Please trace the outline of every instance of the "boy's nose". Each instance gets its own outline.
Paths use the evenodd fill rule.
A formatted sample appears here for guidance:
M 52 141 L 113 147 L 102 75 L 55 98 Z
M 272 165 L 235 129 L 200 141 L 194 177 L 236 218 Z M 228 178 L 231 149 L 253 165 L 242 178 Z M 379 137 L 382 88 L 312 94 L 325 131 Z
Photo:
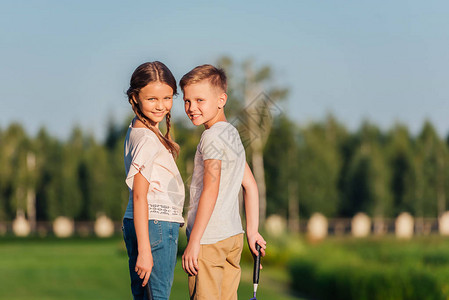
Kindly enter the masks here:
M 196 107 L 197 106 L 193 103 L 191 103 L 187 105 L 186 110 L 189 114 L 190 113 L 194 111 L 195 111 Z

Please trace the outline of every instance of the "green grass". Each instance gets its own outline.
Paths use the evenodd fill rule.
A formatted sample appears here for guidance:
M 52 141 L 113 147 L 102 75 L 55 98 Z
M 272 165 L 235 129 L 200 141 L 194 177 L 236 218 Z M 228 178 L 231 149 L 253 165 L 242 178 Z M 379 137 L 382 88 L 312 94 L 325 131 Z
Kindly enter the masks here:
M 120 236 L 109 239 L 82 239 L 78 238 L 64 239 L 48 238 L 44 239 L 32 238 L 27 239 L 11 238 L 0 238 L 0 299 L 20 300 L 25 299 L 70 299 L 131 299 L 126 251 Z M 260 285 L 258 293 L 258 299 L 290 300 L 299 298 L 288 294 L 288 275 L 286 271 L 280 268 L 266 267 L 261 273 Z M 178 261 L 176 268 L 171 300 L 188 299 L 187 278 Z M 242 278 L 239 290 L 239 299 L 248 299 L 252 297 L 252 266 L 244 264 L 242 268 Z
M 426 300 L 449 299 L 449 239 L 439 236 L 419 237 L 409 240 L 399 240 L 391 236 L 380 238 L 355 239 L 351 238 L 331 238 L 318 244 L 306 244 L 300 255 L 292 259 L 289 265 L 292 278 L 296 281 L 294 285 L 299 291 L 316 299 L 373 300 L 398 300 L 402 299 L 413 300 Z

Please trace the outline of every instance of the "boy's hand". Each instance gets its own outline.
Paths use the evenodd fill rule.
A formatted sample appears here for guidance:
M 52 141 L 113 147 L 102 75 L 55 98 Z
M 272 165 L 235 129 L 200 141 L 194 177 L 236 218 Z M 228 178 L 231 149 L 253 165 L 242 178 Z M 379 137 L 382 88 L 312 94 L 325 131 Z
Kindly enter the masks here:
M 197 275 L 198 269 L 199 269 L 198 264 L 198 259 L 200 248 L 200 243 L 198 242 L 189 241 L 189 242 L 186 248 L 182 257 L 182 266 L 185 272 L 189 274 L 190 275 Z
M 152 269 L 154 264 L 152 255 L 151 251 L 145 251 L 147 252 L 139 253 L 138 255 L 135 268 L 135 271 L 143 281 L 142 286 L 145 286 L 147 283 L 151 274 Z
M 265 256 L 266 242 L 263 237 L 258 233 L 260 232 L 256 232 L 254 233 L 247 233 L 247 238 L 248 244 L 252 253 L 257 256 L 258 255 L 258 251 L 256 249 L 256 243 L 260 245 L 261 247 L 261 255 L 264 256 Z

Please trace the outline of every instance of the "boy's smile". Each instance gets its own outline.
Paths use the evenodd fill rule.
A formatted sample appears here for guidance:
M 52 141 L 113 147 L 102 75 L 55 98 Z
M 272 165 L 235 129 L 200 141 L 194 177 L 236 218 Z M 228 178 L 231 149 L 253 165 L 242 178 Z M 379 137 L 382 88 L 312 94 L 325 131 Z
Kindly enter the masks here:
M 220 121 L 226 121 L 225 114 L 224 116 L 223 108 L 226 103 L 227 97 L 226 93 L 222 92 L 217 88 L 213 87 L 208 80 L 203 80 L 203 81 L 193 84 L 188 85 L 184 87 L 184 94 L 185 110 L 187 115 L 191 120 L 193 124 L 197 126 L 203 124 L 206 128 L 209 128 L 216 123 Z

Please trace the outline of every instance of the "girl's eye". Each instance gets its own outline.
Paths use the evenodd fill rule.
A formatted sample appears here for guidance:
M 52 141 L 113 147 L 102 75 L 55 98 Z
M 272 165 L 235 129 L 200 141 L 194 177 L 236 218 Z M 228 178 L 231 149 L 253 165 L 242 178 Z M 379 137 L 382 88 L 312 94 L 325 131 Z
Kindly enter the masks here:
M 155 98 L 150 98 L 147 100 L 151 101 L 155 101 L 157 99 Z

